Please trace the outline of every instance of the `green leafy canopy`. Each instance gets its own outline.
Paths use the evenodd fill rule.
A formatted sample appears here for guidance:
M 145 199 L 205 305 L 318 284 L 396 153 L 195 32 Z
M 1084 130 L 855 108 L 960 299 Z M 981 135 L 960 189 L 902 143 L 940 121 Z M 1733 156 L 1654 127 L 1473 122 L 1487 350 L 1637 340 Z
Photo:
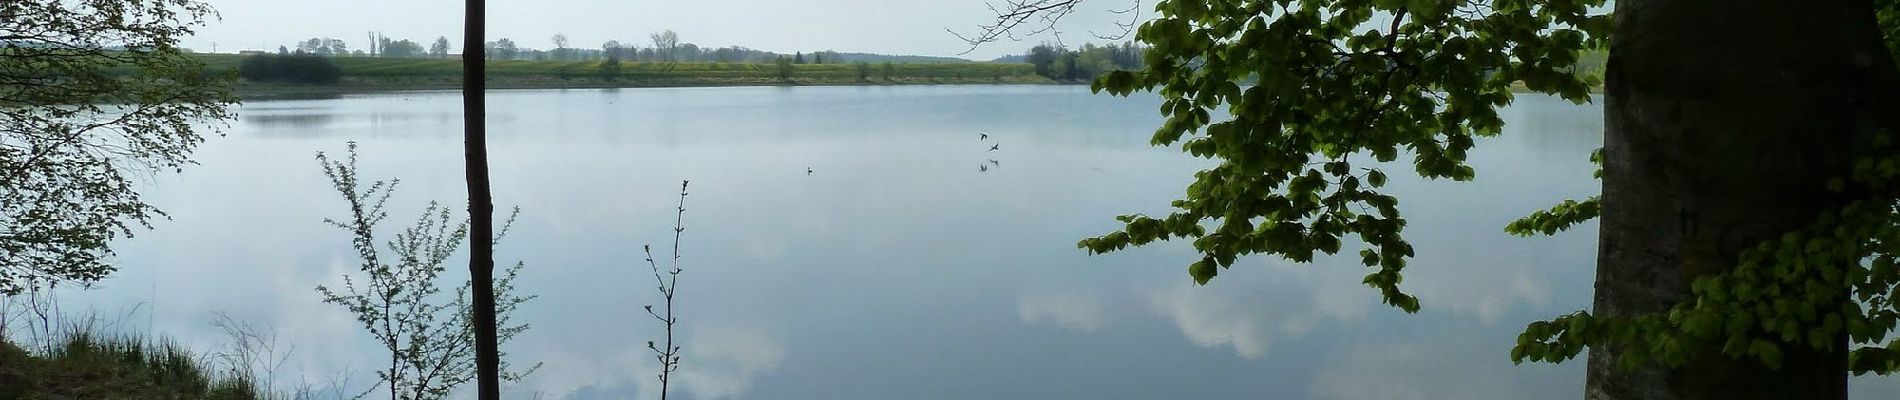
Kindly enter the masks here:
M 1171 239 L 1190 239 L 1202 258 L 1189 264 L 1188 273 L 1203 285 L 1242 256 L 1267 253 L 1300 262 L 1341 251 L 1342 237 L 1357 236 L 1362 263 L 1374 269 L 1364 279 L 1391 305 L 1413 313 L 1419 300 L 1398 289 L 1406 262 L 1415 252 L 1403 238 L 1397 198 L 1378 192 L 1387 180 L 1382 167 L 1406 155 L 1418 176 L 1470 180 L 1476 172 L 1463 161 L 1476 138 L 1498 135 L 1503 124 L 1495 111 L 1511 102 L 1513 85 L 1583 103 L 1597 78 L 1575 67 L 1582 51 L 1604 48 L 1611 23 L 1601 1 L 1541 0 L 1441 1 L 1422 0 L 1328 1 L 1164 0 L 1155 5 L 1157 18 L 1140 26 L 1135 36 L 1150 46 L 1143 71 L 1116 71 L 1098 79 L 1092 89 L 1124 96 L 1140 89 L 1160 94 L 1165 121 L 1152 138 L 1155 145 L 1177 145 L 1194 156 L 1219 160 L 1218 166 L 1201 171 L 1168 216 L 1124 215 L 1122 229 L 1078 244 L 1095 254 Z M 1900 340 L 1885 339 L 1900 321 L 1894 290 L 1900 279 L 1900 210 L 1894 195 L 1874 196 L 1829 213 L 1814 224 L 1743 252 L 1738 266 L 1692 281 L 1691 298 L 1665 313 L 1613 318 L 1581 311 L 1528 325 L 1512 352 L 1513 361 L 1563 362 L 1591 345 L 1628 348 L 1624 365 L 1677 365 L 1706 350 L 1775 365 L 1792 345 L 1828 349 L 1842 333 L 1851 341 L 1850 365 L 1855 374 L 1900 372 Z M 1505 231 L 1522 236 L 1554 234 L 1599 216 L 1603 204 L 1596 198 L 1568 200 L 1510 224 Z M 1852 175 L 1832 181 L 1830 188 L 1861 193 L 1900 193 L 1900 156 L 1862 160 Z M 1880 21 L 1889 39 L 1900 30 L 1900 1 L 1877 0 Z M 1890 137 L 1877 144 L 1892 149 Z
M 226 76 L 207 75 L 202 65 L 182 52 L 176 42 L 215 15 L 209 6 L 196 0 L 0 0 L 0 296 L 65 282 L 85 284 L 102 278 L 112 271 L 110 241 L 163 214 L 140 199 L 130 177 L 152 172 L 181 169 L 202 139 L 199 131 L 233 117 L 226 107 L 235 103 Z
M 1168 216 L 1124 215 L 1122 230 L 1079 242 L 1081 248 L 1101 253 L 1173 238 L 1191 239 L 1203 257 L 1189 265 L 1190 276 L 1204 284 L 1247 254 L 1270 254 L 1305 263 L 1320 253 L 1337 254 L 1349 235 L 1366 245 L 1359 253 L 1363 264 L 1373 269 L 1363 281 L 1380 291 L 1386 303 L 1412 313 L 1419 309 L 1419 300 L 1401 290 L 1402 272 L 1415 249 L 1401 236 L 1406 223 L 1398 211 L 1398 199 L 1379 190 L 1387 181 L 1383 166 L 1408 155 L 1415 173 L 1427 178 L 1472 179 L 1476 172 L 1464 162 L 1476 138 L 1498 135 L 1503 125 L 1496 109 L 1511 103 L 1513 84 L 1586 103 L 1595 79 L 1574 69 L 1581 51 L 1602 46 L 1611 22 L 1599 0 L 1506 0 L 1484 1 L 1371 0 L 1316 1 L 1168 0 L 1155 4 L 1157 18 L 1141 25 L 1134 34 L 1152 48 L 1145 56 L 1145 71 L 1116 71 L 1098 79 L 1092 89 L 1122 95 L 1145 89 L 1161 94 L 1164 122 L 1152 138 L 1155 145 L 1176 145 L 1194 156 L 1220 160 L 1217 166 L 1200 172 Z

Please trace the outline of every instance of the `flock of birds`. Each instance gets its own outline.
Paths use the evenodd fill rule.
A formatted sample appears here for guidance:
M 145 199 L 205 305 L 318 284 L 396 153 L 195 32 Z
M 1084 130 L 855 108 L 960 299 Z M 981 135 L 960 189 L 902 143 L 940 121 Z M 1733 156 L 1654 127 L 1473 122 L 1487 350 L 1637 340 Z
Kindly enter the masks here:
M 979 164 L 979 172 L 987 172 L 993 167 L 1000 168 L 1000 161 L 991 157 L 985 164 Z M 1000 150 L 1000 143 L 991 143 L 987 151 L 994 152 Z M 979 132 L 979 141 L 987 141 L 991 138 L 987 132 Z M 807 176 L 815 174 L 814 168 L 808 166 L 806 170 Z
M 988 164 L 979 164 L 979 172 L 988 172 L 993 167 L 1000 167 L 1000 161 L 993 158 L 987 160 Z M 1000 143 L 992 143 L 988 150 L 989 151 L 994 152 L 1000 150 Z M 989 135 L 983 132 L 979 132 L 979 140 L 982 141 L 989 140 Z

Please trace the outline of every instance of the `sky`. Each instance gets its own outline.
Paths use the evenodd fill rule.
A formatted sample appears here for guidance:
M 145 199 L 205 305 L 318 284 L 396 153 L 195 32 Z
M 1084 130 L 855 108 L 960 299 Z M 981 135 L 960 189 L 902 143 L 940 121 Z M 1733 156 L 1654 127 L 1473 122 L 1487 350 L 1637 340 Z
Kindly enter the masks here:
M 553 48 L 550 38 L 557 33 L 568 35 L 572 47 L 596 48 L 610 39 L 650 46 L 647 33 L 669 29 L 677 32 L 682 41 L 709 47 L 741 46 L 776 52 L 827 50 L 889 54 L 952 56 L 982 60 L 1023 52 L 1035 43 L 1056 38 L 1048 35 L 988 44 L 962 55 L 970 46 L 944 29 L 971 32 L 995 17 L 983 0 L 835 0 L 813 1 L 756 0 L 701 0 L 666 2 L 654 0 L 488 0 L 488 38 L 510 38 L 523 47 Z M 459 51 L 464 2 L 458 0 L 203 0 L 218 9 L 222 18 L 210 22 L 183 45 L 199 51 L 270 50 L 312 37 L 330 37 L 345 40 L 351 49 L 366 49 L 373 30 L 393 39 L 411 39 L 425 46 L 437 36 L 448 37 Z M 1127 9 L 1134 0 L 1091 0 L 1060 24 L 1062 42 L 1073 45 L 1096 40 L 1091 32 L 1107 35 L 1121 31 L 1113 21 L 1128 16 L 1111 13 L 1109 9 Z

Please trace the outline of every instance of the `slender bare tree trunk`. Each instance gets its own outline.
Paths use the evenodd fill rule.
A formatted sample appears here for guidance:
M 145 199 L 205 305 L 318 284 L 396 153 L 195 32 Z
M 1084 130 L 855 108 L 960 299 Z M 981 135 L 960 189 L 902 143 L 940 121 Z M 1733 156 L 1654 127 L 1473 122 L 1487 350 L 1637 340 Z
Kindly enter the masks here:
M 1824 189 L 1829 178 L 1845 177 L 1873 130 L 1891 125 L 1896 95 L 1894 62 L 1881 44 L 1869 0 L 1823 0 L 1793 3 L 1775 0 L 1692 1 L 1618 0 L 1608 72 L 1602 223 L 1594 308 L 1598 314 L 1612 316 L 1662 312 L 1688 297 L 1691 279 L 1731 269 L 1743 249 L 1814 222 L 1820 214 L 1842 206 L 1850 198 Z M 1846 397 L 1846 338 L 1832 351 L 1785 347 L 1784 366 L 1774 371 L 1752 358 L 1733 359 L 1710 351 L 1678 369 L 1649 368 L 1627 371 L 1616 367 L 1621 352 L 1613 347 L 1590 350 L 1586 399 L 1842 399 Z
M 466 175 L 471 223 L 469 268 L 472 290 L 473 322 L 477 379 L 477 398 L 483 400 L 499 400 L 499 359 L 493 281 L 494 210 L 489 182 L 485 136 L 485 72 L 483 44 L 485 39 L 485 0 L 467 0 L 466 7 L 463 63 L 464 71 L 463 89 Z

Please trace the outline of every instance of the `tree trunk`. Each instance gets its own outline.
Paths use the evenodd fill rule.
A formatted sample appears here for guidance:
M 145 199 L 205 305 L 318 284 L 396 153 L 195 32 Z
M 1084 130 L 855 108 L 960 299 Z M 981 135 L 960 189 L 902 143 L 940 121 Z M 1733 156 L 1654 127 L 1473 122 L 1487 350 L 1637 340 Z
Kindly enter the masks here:
M 1845 177 L 1875 128 L 1889 125 L 1895 102 L 1895 66 L 1881 42 L 1869 0 L 1827 0 L 1804 2 L 1757 0 L 1706 1 L 1618 0 L 1608 73 L 1601 231 L 1594 309 L 1598 315 L 1623 316 L 1662 312 L 1687 298 L 1692 279 L 1732 268 L 1741 250 L 1808 224 L 1849 199 L 1825 190 L 1828 179 Z M 1618 369 L 1618 348 L 1593 348 L 1588 358 L 1587 399 L 1841 399 L 1846 397 L 1846 338 L 1840 335 L 1838 348 L 1820 352 L 1804 346 L 1784 346 L 1784 366 L 1772 370 L 1753 358 L 1735 359 L 1710 351 L 1680 368 Z
M 470 235 L 471 252 L 469 260 L 471 279 L 477 391 L 477 398 L 483 400 L 499 400 L 499 356 L 496 324 L 493 270 L 493 250 L 494 240 L 493 203 L 489 181 L 485 135 L 485 71 L 483 46 L 485 33 L 485 0 L 468 0 L 466 4 L 463 64 L 464 70 L 463 90 L 466 176 L 471 224 Z

